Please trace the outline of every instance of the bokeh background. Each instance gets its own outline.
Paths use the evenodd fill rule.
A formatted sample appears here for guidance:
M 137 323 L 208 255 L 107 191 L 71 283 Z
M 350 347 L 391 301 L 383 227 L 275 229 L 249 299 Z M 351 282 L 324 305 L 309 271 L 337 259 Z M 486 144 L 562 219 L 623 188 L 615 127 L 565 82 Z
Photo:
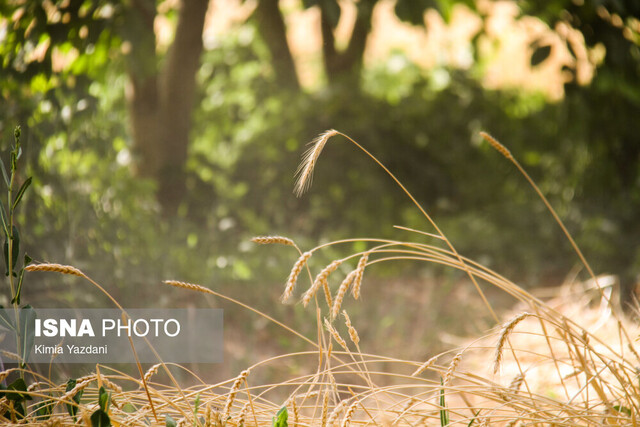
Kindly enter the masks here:
M 582 275 L 576 255 L 538 198 L 514 167 L 479 138 L 481 129 L 494 135 L 514 153 L 550 200 L 598 273 L 611 273 L 620 279 L 623 299 L 630 300 L 640 265 L 640 5 L 634 0 L 465 1 L 446 0 L 164 0 L 4 0 L 0 6 L 0 133 L 5 163 L 16 125 L 21 125 L 24 150 L 21 178 L 34 177 L 17 218 L 23 247 L 35 260 L 75 265 L 103 285 L 127 307 L 224 306 L 229 373 L 251 359 L 283 347 L 293 351 L 299 345 L 261 320 L 219 300 L 203 298 L 160 284 L 164 278 L 200 283 L 312 331 L 315 314 L 297 305 L 281 305 L 276 301 L 297 254 L 289 247 L 258 246 L 248 241 L 254 235 L 286 235 L 305 249 L 333 239 L 361 237 L 425 238 L 391 226 L 400 225 L 430 232 L 429 226 L 389 177 L 341 137 L 332 139 L 319 160 L 311 192 L 298 199 L 292 194 L 294 174 L 306 143 L 325 130 L 335 128 L 355 138 L 393 171 L 436 220 L 461 252 L 527 287 L 552 287 Z M 491 322 L 459 322 L 460 309 L 476 304 L 462 274 L 435 266 L 402 263 L 374 266 L 367 270 L 362 303 L 354 304 L 361 334 L 408 357 L 420 357 L 426 345 L 444 345 L 440 330 L 462 334 L 479 332 Z M 110 306 L 105 297 L 76 278 L 28 273 L 22 297 L 36 307 Z M 354 242 L 315 255 L 311 266 L 318 267 L 367 246 Z M 400 345 L 398 330 L 411 330 L 411 346 Z M 453 331 L 436 325 L 457 325 Z

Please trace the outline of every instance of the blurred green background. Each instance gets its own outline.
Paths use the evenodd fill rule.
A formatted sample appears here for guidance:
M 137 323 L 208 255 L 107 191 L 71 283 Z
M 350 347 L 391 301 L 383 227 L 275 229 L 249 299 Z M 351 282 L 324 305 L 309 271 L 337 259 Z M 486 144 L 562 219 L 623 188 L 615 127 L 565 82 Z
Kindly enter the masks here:
M 18 217 L 23 247 L 35 260 L 75 265 L 106 287 L 123 305 L 131 307 L 200 304 L 198 297 L 160 285 L 164 278 L 200 283 L 266 310 L 272 310 L 297 254 L 287 247 L 259 247 L 248 241 L 252 236 L 280 234 L 293 238 L 304 250 L 331 239 L 358 237 L 417 238 L 391 227 L 396 224 L 433 232 L 411 203 L 379 168 L 340 137 L 333 138 L 320 158 L 311 192 L 299 199 L 292 194 L 294 174 L 307 141 L 333 127 L 355 138 L 393 171 L 436 220 L 461 252 L 525 286 L 553 286 L 562 282 L 579 261 L 539 199 L 510 163 L 483 142 L 477 132 L 488 131 L 509 147 L 547 195 L 597 272 L 617 274 L 629 296 L 640 266 L 640 3 L 632 0 L 468 1 L 436 0 L 304 0 L 214 1 L 6 0 L 0 7 L 0 132 L 5 163 L 15 125 L 21 125 L 25 152 L 22 175 L 35 177 Z M 36 306 L 106 305 L 106 299 L 77 279 L 40 273 L 27 275 L 23 298 Z M 407 278 L 397 289 L 425 287 L 421 278 L 441 278 L 444 297 L 425 296 L 424 304 L 444 302 L 457 275 L 432 266 L 403 264 L 374 267 L 367 274 L 377 278 Z M 316 268 L 366 246 L 349 244 L 313 258 Z M 302 308 L 278 307 L 290 320 Z

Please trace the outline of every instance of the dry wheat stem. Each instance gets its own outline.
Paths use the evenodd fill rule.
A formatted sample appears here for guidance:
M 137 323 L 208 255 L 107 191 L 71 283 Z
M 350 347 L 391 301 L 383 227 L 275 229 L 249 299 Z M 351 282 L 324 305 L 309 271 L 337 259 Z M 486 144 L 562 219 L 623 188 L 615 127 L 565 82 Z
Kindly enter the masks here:
M 295 243 L 289 238 L 281 236 L 256 236 L 251 239 L 252 242 L 259 244 L 278 244 L 296 247 Z
M 343 314 L 345 318 L 345 323 L 348 329 L 348 332 L 351 340 L 357 347 L 358 345 L 360 340 L 357 331 L 352 325 L 350 318 L 347 313 L 346 310 L 343 310 Z
M 286 283 L 285 290 L 281 298 L 281 301 L 284 302 L 288 300 L 292 295 L 299 275 L 305 265 L 313 253 L 309 251 L 302 254 L 298 259 L 294 265 L 291 271 Z
M 87 278 L 87 276 L 81 271 L 75 267 L 71 266 L 52 263 L 46 263 L 42 264 L 32 264 L 25 267 L 25 271 L 48 271 L 55 272 L 72 275 L 80 277 Z
M 485 132 L 481 131 L 480 134 L 494 149 L 500 153 L 509 160 L 513 160 L 513 156 L 507 148 L 493 137 Z
M 527 312 L 523 312 L 515 317 L 504 325 L 501 331 L 500 335 L 496 349 L 494 359 L 494 374 L 497 374 L 502 360 L 503 349 L 506 342 L 510 334 L 517 325 L 526 318 L 533 315 Z
M 335 319 L 338 315 L 345 295 L 350 285 L 356 276 L 357 272 L 355 269 L 354 271 L 350 272 L 342 282 L 339 288 L 334 301 L 331 313 L 332 319 Z
M 310 187 L 316 162 L 325 145 L 330 138 L 338 134 L 337 130 L 328 130 L 321 134 L 309 143 L 310 147 L 303 155 L 302 161 L 296 173 L 296 181 L 294 193 L 299 197 Z
M 306 307 L 313 297 L 317 292 L 324 284 L 327 280 L 328 276 L 336 270 L 341 264 L 343 260 L 335 260 L 323 269 L 316 277 L 312 285 L 303 296 L 302 303 Z

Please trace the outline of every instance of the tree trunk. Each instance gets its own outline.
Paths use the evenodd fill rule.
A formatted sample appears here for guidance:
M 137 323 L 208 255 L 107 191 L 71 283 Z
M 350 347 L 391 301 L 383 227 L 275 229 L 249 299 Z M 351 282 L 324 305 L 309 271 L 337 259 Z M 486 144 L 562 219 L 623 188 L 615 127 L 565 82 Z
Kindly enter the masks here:
M 186 178 L 184 169 L 187 158 L 192 113 L 196 84 L 196 76 L 203 47 L 202 35 L 208 0 L 182 0 L 174 42 L 169 50 L 163 70 L 159 70 L 156 52 L 156 40 L 153 26 L 156 14 L 156 6 L 154 0 L 134 0 L 125 14 L 124 24 L 121 30 L 124 39 L 131 43 L 131 51 L 128 57 L 128 71 L 131 83 L 129 103 L 136 171 L 139 176 L 153 179 L 158 183 L 157 199 L 165 216 L 174 215 L 184 196 Z
M 200 58 L 203 48 L 203 41 L 202 37 L 208 0 L 183 0 L 174 41 L 169 51 L 165 66 L 160 75 L 159 83 L 160 97 L 159 127 L 162 131 L 159 138 L 160 160 L 157 179 L 158 183 L 158 199 L 166 215 L 175 213 L 184 196 L 186 188 L 185 166 L 187 158 L 191 121 L 196 84 L 196 74 L 200 64 Z
M 282 87 L 297 90 L 299 89 L 299 82 L 297 76 L 293 59 L 286 36 L 286 28 L 283 17 L 278 5 L 280 0 L 259 0 L 255 13 L 259 30 L 271 54 L 277 83 Z
M 374 7 L 378 0 L 361 0 L 357 5 L 357 15 L 356 20 L 347 48 L 341 52 L 337 51 L 335 44 L 335 38 L 333 34 L 333 30 L 328 13 L 321 5 L 321 29 L 323 40 L 323 54 L 324 66 L 328 81 L 331 85 L 342 84 L 358 87 L 360 78 L 367 38 L 371 29 L 371 20 Z

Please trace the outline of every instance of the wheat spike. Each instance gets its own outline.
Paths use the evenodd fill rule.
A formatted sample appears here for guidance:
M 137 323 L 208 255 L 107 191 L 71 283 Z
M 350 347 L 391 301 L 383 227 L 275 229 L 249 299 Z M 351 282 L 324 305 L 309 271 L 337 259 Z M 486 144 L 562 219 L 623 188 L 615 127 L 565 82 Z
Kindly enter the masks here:
M 233 384 L 229 392 L 225 406 L 224 413 L 222 419 L 225 420 L 229 417 L 233 403 L 235 399 L 236 395 L 240 388 L 242 384 L 246 379 L 249 373 L 249 370 L 243 370 L 240 374 L 236 379 Z
M 281 302 L 286 302 L 291 296 L 295 287 L 298 277 L 304 266 L 313 253 L 309 251 L 302 254 L 298 259 L 294 265 L 291 271 L 286 283 L 285 290 L 281 298 Z
M 172 280 L 166 280 L 162 282 L 164 283 L 173 286 L 196 291 L 206 293 L 210 293 L 209 289 L 203 286 L 195 284 L 180 281 Z
M 259 244 L 278 244 L 296 247 L 295 243 L 290 239 L 286 237 L 278 236 L 256 236 L 251 239 L 252 242 Z
M 507 148 L 493 137 L 485 132 L 480 132 L 480 135 L 496 150 L 509 160 L 513 160 L 513 156 Z
M 76 268 L 71 266 L 52 263 L 46 263 L 42 264 L 32 264 L 25 267 L 25 270 L 30 271 L 49 271 L 56 272 L 64 274 L 74 275 L 80 277 L 86 278 L 86 276 L 83 272 Z
M 357 331 L 352 325 L 350 318 L 347 313 L 346 310 L 343 310 L 343 314 L 345 318 L 345 323 L 348 329 L 348 332 L 351 340 L 357 347 L 358 345 L 360 340 Z
M 319 289 L 327 280 L 328 276 L 338 268 L 342 262 L 342 260 L 335 260 L 321 271 L 316 277 L 312 285 L 303 296 L 302 303 L 306 307 L 310 301 Z
M 494 374 L 497 374 L 500 364 L 502 360 L 502 351 L 506 342 L 508 337 L 518 323 L 519 323 L 527 317 L 532 314 L 525 312 L 518 315 L 504 325 L 501 331 L 500 335 L 496 349 L 494 360 Z
M 349 351 L 345 341 L 339 334 L 335 328 L 331 325 L 329 321 L 325 317 L 324 321 L 326 329 L 327 329 L 336 341 L 342 347 L 347 351 Z
M 360 402 L 358 399 L 351 404 L 348 408 L 341 424 L 341 427 L 346 427 L 349 425 L 357 407 Z
M 355 276 L 352 291 L 353 295 L 355 299 L 359 299 L 360 294 L 361 282 L 362 284 L 364 270 L 367 264 L 369 256 L 368 252 L 363 255 L 359 261 L 355 271 Z
M 439 355 L 437 355 L 432 357 L 425 362 L 417 369 L 410 375 L 414 377 L 421 374 L 423 372 L 432 366 L 439 357 Z
M 332 129 L 321 134 L 309 143 L 310 147 L 303 155 L 302 161 L 296 172 L 296 182 L 294 190 L 295 195 L 299 197 L 310 187 L 316 162 L 325 145 L 330 138 L 338 134 L 338 131 Z
M 453 358 L 446 372 L 444 377 L 443 382 L 444 385 L 448 385 L 451 381 L 454 373 L 458 366 L 461 360 L 463 353 L 464 352 L 458 352 Z
M 161 367 L 163 365 L 160 363 L 154 365 L 150 368 L 147 371 L 144 375 L 144 382 L 147 383 L 150 381 L 151 377 L 157 373 L 159 369 L 160 365 Z
M 348 401 L 348 399 L 344 399 L 335 407 L 330 415 L 327 423 L 328 427 L 332 427 L 340 414 L 344 409 L 345 406 Z
M 328 403 L 329 393 L 325 392 L 323 396 L 323 401 L 321 419 L 321 425 L 322 427 L 326 427 L 327 425 L 328 413 Z
M 348 274 L 341 284 L 336 295 L 336 297 L 333 303 L 332 312 L 332 319 L 334 319 L 338 316 L 340 308 L 347 291 L 357 274 L 357 269 Z

